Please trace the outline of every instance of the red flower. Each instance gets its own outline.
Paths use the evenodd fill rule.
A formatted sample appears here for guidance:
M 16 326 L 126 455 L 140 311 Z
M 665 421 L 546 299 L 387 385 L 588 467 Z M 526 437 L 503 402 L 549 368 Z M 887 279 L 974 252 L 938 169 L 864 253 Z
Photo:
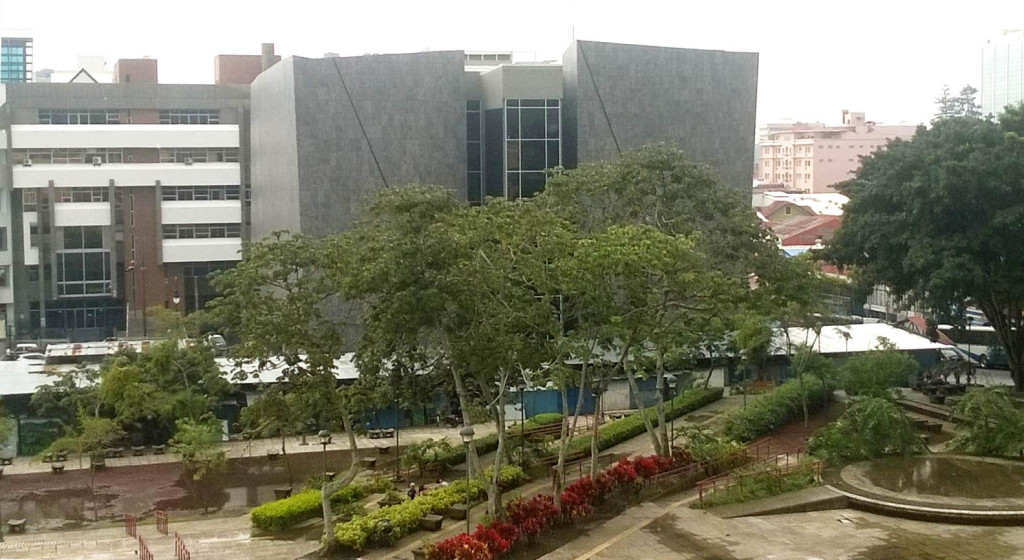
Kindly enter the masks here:
M 492 560 L 495 556 L 489 549 L 487 545 L 474 537 L 464 533 L 433 544 L 426 547 L 426 556 L 428 560 Z
M 497 556 L 508 550 L 512 543 L 507 540 L 497 531 L 492 527 L 486 527 L 479 524 L 471 536 L 478 541 L 484 543 L 488 550 L 493 556 Z

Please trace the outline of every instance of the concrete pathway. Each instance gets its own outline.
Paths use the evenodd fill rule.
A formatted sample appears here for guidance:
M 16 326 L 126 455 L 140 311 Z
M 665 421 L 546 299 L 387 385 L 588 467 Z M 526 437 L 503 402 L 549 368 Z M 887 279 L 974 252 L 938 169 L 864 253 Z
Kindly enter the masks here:
M 269 452 L 280 453 L 282 441 L 278 438 L 267 438 L 248 441 L 230 441 L 219 444 L 229 458 L 264 457 Z M 448 428 L 435 426 L 403 427 L 399 433 L 399 442 L 403 447 L 429 438 L 435 439 L 446 438 L 455 445 L 462 446 L 461 438 L 458 434 L 459 428 Z M 180 462 L 180 457 L 172 453 L 156 455 L 149 449 L 144 456 L 131 456 L 131 449 L 125 451 L 125 457 L 106 459 L 106 465 L 111 467 L 146 465 Z M 39 458 L 31 456 L 16 457 L 11 465 L 3 466 L 4 475 L 50 472 L 52 463 L 43 463 Z M 302 445 L 302 437 L 286 437 L 285 449 L 288 454 L 313 453 L 321 453 L 323 449 L 315 436 L 307 436 L 307 445 Z M 363 436 L 356 437 L 359 450 L 371 450 L 395 445 L 395 438 L 373 439 Z M 328 447 L 329 451 L 349 449 L 348 437 L 343 433 L 333 434 L 333 441 Z M 80 461 L 78 456 L 71 456 L 64 464 L 67 470 L 88 468 L 88 459 Z M 493 423 L 473 425 L 478 438 L 496 432 Z

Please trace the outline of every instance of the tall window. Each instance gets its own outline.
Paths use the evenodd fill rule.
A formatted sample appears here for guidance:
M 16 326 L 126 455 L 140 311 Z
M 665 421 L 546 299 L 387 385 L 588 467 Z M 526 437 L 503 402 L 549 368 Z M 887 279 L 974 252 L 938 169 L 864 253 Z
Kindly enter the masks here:
M 229 200 L 240 200 L 240 185 L 223 185 L 215 186 L 188 186 L 166 187 L 162 188 L 162 201 L 206 201 Z
M 65 187 L 56 189 L 56 202 L 66 203 L 93 202 L 109 202 L 110 189 L 107 187 Z
M 483 123 L 480 100 L 468 100 L 466 108 L 466 115 L 467 129 L 466 133 L 467 143 L 467 197 L 469 204 L 479 205 L 484 201 L 482 169 L 482 127 Z
M 560 101 L 556 99 L 505 99 L 505 113 L 506 149 L 505 153 L 506 175 L 505 191 L 508 198 L 512 199 L 531 196 L 542 190 L 546 180 L 545 169 L 550 169 L 561 165 L 560 136 Z
M 110 251 L 103 248 L 103 228 L 98 226 L 62 227 L 63 249 L 57 252 L 57 284 L 59 297 L 108 295 L 112 293 L 111 278 Z
M 0 252 L 6 252 L 8 249 L 8 242 L 7 227 L 0 227 Z
M 195 163 L 220 162 L 239 162 L 238 148 L 164 148 L 160 150 L 160 163 L 183 163 L 190 159 Z

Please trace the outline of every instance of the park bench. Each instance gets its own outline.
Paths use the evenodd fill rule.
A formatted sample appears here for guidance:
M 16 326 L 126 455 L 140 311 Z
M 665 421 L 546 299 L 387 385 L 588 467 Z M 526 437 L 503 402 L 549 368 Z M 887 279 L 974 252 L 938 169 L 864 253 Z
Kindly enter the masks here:
M 365 469 L 371 470 L 375 469 L 376 465 L 377 457 L 361 457 L 360 461 Z
M 26 519 L 11 519 L 7 521 L 7 524 L 11 533 L 24 533 L 25 529 Z
M 283 488 L 277 488 L 273 489 L 274 494 L 276 500 L 279 500 L 291 497 L 293 489 L 290 487 L 285 487 Z
M 54 460 L 58 462 L 62 462 L 67 461 L 68 455 L 69 455 L 68 451 L 54 452 Z
M 560 422 L 534 427 L 521 432 L 517 430 L 510 430 L 511 435 L 524 437 L 530 440 L 542 440 L 549 436 L 557 438 L 561 435 L 562 423 Z
M 441 529 L 443 520 L 443 516 L 434 514 L 428 514 L 420 519 L 420 528 L 429 531 L 437 531 Z
M 51 469 L 52 473 L 56 475 L 60 475 L 64 474 L 65 470 L 65 464 L 52 464 Z
M 135 456 L 143 456 L 145 451 L 145 446 L 134 446 L 130 449 L 132 449 L 132 455 Z
M 166 450 L 166 446 L 161 444 L 162 445 L 157 445 L 153 446 L 153 449 L 154 455 L 160 455 L 165 454 Z
M 13 457 L 0 457 L 0 466 L 8 465 L 12 465 L 13 463 Z
M 377 447 L 379 455 L 387 455 L 391 453 L 391 450 L 392 446 L 388 445 L 383 445 Z

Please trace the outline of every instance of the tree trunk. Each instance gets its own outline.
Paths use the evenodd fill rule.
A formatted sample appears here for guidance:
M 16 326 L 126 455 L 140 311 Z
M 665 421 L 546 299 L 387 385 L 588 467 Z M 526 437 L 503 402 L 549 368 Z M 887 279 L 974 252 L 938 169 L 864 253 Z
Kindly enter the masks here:
M 665 383 L 665 378 L 664 357 L 663 352 L 659 350 L 656 357 L 656 370 L 657 382 L 656 380 L 657 402 L 656 408 L 659 425 L 658 426 L 658 437 L 661 442 L 661 447 L 659 454 L 665 456 L 671 455 L 670 441 L 668 431 L 668 425 L 666 421 L 666 414 L 664 397 Z
M 559 388 L 563 413 L 561 437 L 559 443 L 558 461 L 555 468 L 556 474 L 553 480 L 553 496 L 556 507 L 560 507 L 560 496 L 564 481 L 565 460 L 569 446 L 576 432 L 579 417 L 583 403 L 583 392 L 586 385 L 586 372 L 591 352 L 588 352 L 581 370 L 580 380 L 578 385 L 579 389 L 576 405 L 572 415 L 572 423 L 570 427 L 567 414 L 569 412 L 567 390 L 564 386 Z M 592 450 L 595 443 L 592 442 Z
M 288 474 L 288 481 L 289 487 L 293 487 L 293 474 L 289 458 L 286 451 L 286 436 L 284 431 L 282 429 L 281 434 L 281 450 L 282 456 L 284 460 Z
M 451 369 L 454 379 L 456 390 L 459 400 L 464 426 L 470 426 L 471 422 L 469 414 L 470 401 L 464 380 L 456 368 L 452 367 Z M 468 452 L 467 476 L 471 477 L 476 473 L 480 473 L 479 461 L 475 446 L 475 443 L 470 442 Z
M 646 409 L 644 405 L 642 396 L 639 390 L 634 373 L 627 369 L 626 374 L 630 387 L 633 392 L 637 397 L 638 401 L 638 414 L 640 414 L 645 426 L 646 430 L 652 441 L 655 451 L 659 455 L 663 455 L 662 451 L 660 447 L 660 442 L 655 431 L 655 428 L 646 413 Z
M 358 475 L 360 468 L 358 446 L 347 410 L 342 410 L 342 417 L 343 425 L 348 437 L 351 454 L 351 464 L 344 477 L 332 482 L 325 480 L 322 486 L 321 498 L 322 512 L 324 524 L 323 553 L 327 554 L 335 550 L 337 546 L 334 530 L 332 505 L 329 497 L 339 490 L 349 485 Z
M 493 520 L 502 520 L 504 512 L 502 505 L 502 494 L 499 482 L 501 468 L 503 464 L 506 443 L 504 397 L 504 388 L 500 388 L 494 404 L 498 443 L 492 475 L 487 488 L 487 514 Z
M 596 476 L 597 472 L 598 453 L 599 427 L 603 419 L 603 393 L 596 395 L 595 402 L 595 419 L 594 432 L 591 441 L 591 456 L 590 475 L 592 479 Z

